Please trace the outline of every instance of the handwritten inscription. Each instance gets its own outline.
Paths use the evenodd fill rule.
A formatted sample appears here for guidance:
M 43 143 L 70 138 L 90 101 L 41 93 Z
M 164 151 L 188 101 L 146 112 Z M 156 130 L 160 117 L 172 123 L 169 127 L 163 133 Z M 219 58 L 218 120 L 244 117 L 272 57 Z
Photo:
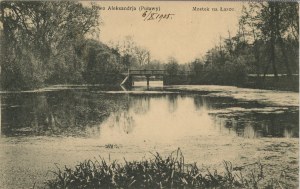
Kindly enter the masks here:
M 151 11 L 145 11 L 142 15 L 142 16 L 144 19 L 144 21 L 151 21 L 151 20 L 160 22 L 162 20 L 169 20 L 174 19 L 172 18 L 176 15 L 175 14 L 167 13 L 168 14 L 159 13 Z

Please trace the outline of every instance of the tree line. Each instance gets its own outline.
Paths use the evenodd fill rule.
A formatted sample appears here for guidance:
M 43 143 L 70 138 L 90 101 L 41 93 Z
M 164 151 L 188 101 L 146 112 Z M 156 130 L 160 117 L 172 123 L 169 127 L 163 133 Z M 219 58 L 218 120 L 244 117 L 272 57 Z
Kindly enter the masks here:
M 20 2 L 2 1 L 0 11 L 0 21 L 2 25 L 0 29 L 1 53 L 1 90 L 24 90 L 42 87 L 46 85 L 61 84 L 94 84 L 109 83 L 114 84 L 119 83 L 122 78 L 121 72 L 127 72 L 128 68 L 145 69 L 149 69 L 157 67 L 160 63 L 154 60 L 150 60 L 150 52 L 146 48 L 142 47 L 135 43 L 132 37 L 128 36 L 123 40 L 107 45 L 103 43 L 98 39 L 101 27 L 100 7 L 95 4 L 83 5 L 78 2 Z
M 2 26 L 0 29 L 1 51 L 1 88 L 4 90 L 20 90 L 36 88 L 51 84 L 64 84 L 68 83 L 75 84 L 100 82 L 104 79 L 101 75 L 108 72 L 120 72 L 125 67 L 126 62 L 120 53 L 95 39 L 100 31 L 101 21 L 99 9 L 98 5 L 92 4 L 85 6 L 78 2 L 20 2 L 2 1 L 0 11 L 0 19 Z
M 202 57 L 186 64 L 179 63 L 176 59 L 171 57 L 165 62 L 151 59 L 151 54 L 149 50 L 135 43 L 133 37 L 128 36 L 122 41 L 105 44 L 96 39 L 100 33 L 101 25 L 100 8 L 95 4 L 83 5 L 78 2 L 16 2 L 2 1 L 0 9 L 0 21 L 2 25 L 0 29 L 1 53 L 1 90 L 20 90 L 36 88 L 53 84 L 81 84 L 118 83 L 122 78 L 121 73 L 131 69 L 163 69 L 176 80 L 175 76 L 190 73 L 187 84 L 220 84 L 235 85 L 247 82 L 248 74 L 254 74 L 260 78 L 265 78 L 270 74 L 274 75 L 275 80 L 278 80 L 280 74 L 286 74 L 291 81 L 294 74 L 298 74 L 299 66 L 299 5 L 295 2 L 249 2 L 243 8 L 239 23 L 238 31 L 233 36 L 228 30 L 228 36 L 220 36 L 220 41 Z M 177 79 L 179 82 L 182 78 Z
M 190 65 L 190 70 L 195 74 L 191 81 L 195 83 L 224 84 L 243 84 L 247 79 L 249 74 L 255 75 L 262 83 L 272 73 L 275 82 L 279 80 L 279 75 L 285 74 L 287 78 L 286 81 L 294 80 L 292 74 L 298 74 L 299 66 L 299 6 L 297 2 L 250 2 L 243 7 L 241 16 L 239 20 L 238 30 L 234 36 L 228 30 L 228 36 L 220 37 L 219 44 L 216 44 L 215 47 L 207 51 L 206 55 L 200 59 L 195 59 Z

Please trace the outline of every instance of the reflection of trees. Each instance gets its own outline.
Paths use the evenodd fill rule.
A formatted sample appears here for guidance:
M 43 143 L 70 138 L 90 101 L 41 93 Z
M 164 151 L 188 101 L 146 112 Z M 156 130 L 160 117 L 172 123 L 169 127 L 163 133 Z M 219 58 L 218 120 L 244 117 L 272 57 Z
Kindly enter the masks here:
M 55 92 L 51 92 L 35 94 L 33 93 L 25 94 L 23 93 L 6 96 L 4 100 L 6 105 L 2 110 L 3 130 L 3 134 L 8 135 L 54 135 L 84 135 L 87 126 L 88 127 L 99 126 L 100 123 L 109 116 L 110 112 L 116 111 L 119 109 L 126 109 L 126 102 L 121 96 L 110 98 L 106 95 L 96 95 L 83 92 L 63 91 L 57 91 Z
M 221 130 L 224 128 L 230 132 L 232 130 L 239 136 L 247 138 L 268 137 L 299 137 L 298 118 L 298 113 L 286 112 L 281 114 L 248 114 L 236 116 L 215 116 L 215 125 L 219 126 Z
M 206 97 L 196 95 L 193 99 L 194 99 L 194 104 L 196 109 L 199 110 L 205 108 L 207 108 L 207 98 L 204 98 Z
M 111 120 L 109 127 L 113 128 L 117 128 L 120 132 L 128 134 L 132 132 L 135 126 L 135 122 L 133 118 L 132 114 L 126 111 L 117 111 L 112 114 L 109 119 Z
M 152 97 L 146 96 L 134 96 L 134 97 L 130 102 L 130 106 L 136 114 L 143 114 L 147 113 L 150 109 L 150 98 Z
M 177 99 L 178 101 L 178 95 L 176 94 L 171 94 L 167 96 L 168 104 L 168 106 L 169 112 L 173 113 L 174 112 L 177 110 L 178 104 Z
M 247 122 L 244 124 L 242 136 L 246 138 L 255 138 L 264 137 L 265 134 L 263 129 L 259 127 L 255 126 L 256 125 L 250 122 Z
M 26 127 L 27 124 L 32 122 L 33 120 L 34 109 L 29 107 L 28 108 L 28 104 L 32 104 L 32 100 L 31 95 L 27 94 L 24 94 L 24 99 L 20 98 L 20 94 L 11 94 L 7 95 L 3 95 L 3 99 L 2 114 L 2 120 L 3 134 L 11 134 L 14 129 L 19 129 L 25 127 Z
M 205 96 L 201 96 L 195 95 L 194 98 L 194 104 L 196 108 L 196 109 L 200 109 L 204 107 L 205 107 L 208 109 L 222 109 L 231 107 L 234 105 L 238 104 L 239 102 L 235 99 L 228 97 L 219 97 Z M 246 104 L 242 104 L 242 106 L 246 106 Z M 256 104 L 255 104 L 256 106 L 258 105 Z
M 257 129 L 259 127 L 262 131 L 264 136 L 283 137 L 290 137 L 290 136 L 294 137 L 298 137 L 299 135 L 299 117 L 298 112 L 283 112 L 285 113 L 275 114 L 265 114 L 256 116 L 257 120 L 262 122 L 263 123 L 259 125 L 255 125 Z

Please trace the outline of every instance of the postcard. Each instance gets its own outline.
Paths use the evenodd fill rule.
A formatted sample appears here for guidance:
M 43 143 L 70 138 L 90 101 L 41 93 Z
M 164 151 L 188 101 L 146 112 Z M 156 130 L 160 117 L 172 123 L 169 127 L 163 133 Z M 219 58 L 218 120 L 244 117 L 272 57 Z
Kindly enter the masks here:
M 63 188 L 67 189 L 128 188 L 298 188 L 299 184 L 299 3 L 294 1 L 112 1 L 0 1 L 0 39 L 1 43 L 0 88 L 0 188 L 6 189 L 27 188 Z

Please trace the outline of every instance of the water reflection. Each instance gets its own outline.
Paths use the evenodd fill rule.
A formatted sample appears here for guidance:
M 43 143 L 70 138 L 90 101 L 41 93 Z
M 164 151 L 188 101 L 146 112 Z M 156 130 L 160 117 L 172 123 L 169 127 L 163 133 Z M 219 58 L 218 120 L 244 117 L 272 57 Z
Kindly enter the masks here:
M 8 95 L 3 98 L 4 103 L 2 106 L 2 131 L 5 136 L 24 135 L 64 135 L 81 136 L 85 135 L 85 128 L 97 125 L 109 116 L 109 111 L 113 111 L 117 107 L 122 107 L 122 98 L 116 98 L 117 102 L 113 99 L 109 100 L 104 100 L 104 96 L 71 91 L 60 91 L 58 92 L 50 92 L 39 94 L 32 93 L 30 94 L 12 94 Z
M 193 99 L 179 96 L 159 95 L 161 96 L 142 96 L 144 97 L 131 96 L 131 100 L 136 101 L 130 105 L 137 105 L 140 112 L 136 111 L 137 107 L 131 106 L 128 111 L 124 112 L 125 111 L 112 112 L 109 118 L 101 124 L 101 132 L 100 137 L 103 141 L 125 143 L 129 141 L 139 142 L 148 141 L 158 141 L 162 142 L 166 141 L 169 142 L 187 136 L 196 136 L 218 134 L 212 126 L 213 123 L 211 118 L 208 114 L 208 112 L 200 111 L 196 111 L 193 103 Z
M 169 141 L 183 137 L 191 136 L 224 135 L 233 135 L 246 138 L 269 137 L 299 137 L 298 132 L 299 109 L 294 109 L 286 108 L 276 112 L 264 112 L 256 111 L 266 106 L 255 102 L 242 102 L 231 98 L 202 96 L 195 94 L 112 94 L 99 93 L 99 89 L 91 88 L 84 90 L 71 90 L 51 91 L 40 93 L 24 93 L 2 94 L 0 103 L 1 107 L 1 135 L 6 137 L 15 136 L 65 136 L 88 137 L 95 137 L 108 142 L 113 142 L 117 141 L 121 142 L 136 141 L 142 142 L 147 140 L 158 141 Z M 229 113 L 211 113 L 216 110 L 227 110 L 231 108 L 243 108 L 248 111 L 241 112 L 233 111 Z
M 272 137 L 288 137 L 286 138 L 295 137 L 299 137 L 298 118 L 298 112 L 286 112 L 281 114 L 273 113 L 266 114 L 264 113 L 245 113 L 245 115 L 241 116 L 232 115 L 228 116 L 221 115 L 214 115 L 214 124 L 220 128 L 224 128 L 223 132 L 227 132 L 234 135 L 247 138 Z
M 150 108 L 150 98 L 146 96 L 138 95 L 134 96 L 135 100 L 131 100 L 130 103 L 130 107 L 132 107 L 133 111 L 138 114 L 144 114 L 148 112 Z
M 178 95 L 174 94 L 175 95 L 170 94 L 172 95 L 168 95 L 167 99 L 168 101 L 168 109 L 170 113 L 172 113 L 176 111 L 177 110 L 177 106 L 178 106 L 177 102 L 178 98 L 177 100 Z

